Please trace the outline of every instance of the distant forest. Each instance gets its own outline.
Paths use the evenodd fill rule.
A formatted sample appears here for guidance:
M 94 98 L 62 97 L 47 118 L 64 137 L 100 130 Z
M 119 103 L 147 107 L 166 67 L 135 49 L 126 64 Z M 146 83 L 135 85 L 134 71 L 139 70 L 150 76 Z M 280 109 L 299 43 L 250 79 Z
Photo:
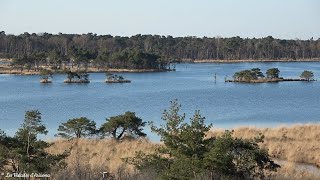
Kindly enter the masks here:
M 99 35 L 90 33 L 81 35 L 77 34 L 48 34 L 50 33 L 32 34 L 26 33 L 19 35 L 7 35 L 3 30 L 0 34 L 0 58 L 14 58 L 19 59 L 25 63 L 30 63 L 39 64 L 43 63 L 56 64 L 69 60 L 73 58 L 76 64 L 92 64 L 98 66 L 104 66 L 118 68 L 165 68 L 167 64 L 173 61 L 214 60 L 258 60 L 262 59 L 279 60 L 283 59 L 294 60 L 313 59 L 320 58 L 320 39 L 316 40 L 312 38 L 309 40 L 288 40 L 276 39 L 271 36 L 263 38 L 247 38 L 235 37 L 227 38 L 215 37 L 211 38 L 207 37 L 200 38 L 192 36 L 184 37 L 178 37 L 154 35 L 137 35 L 129 37 L 125 37 L 106 35 Z

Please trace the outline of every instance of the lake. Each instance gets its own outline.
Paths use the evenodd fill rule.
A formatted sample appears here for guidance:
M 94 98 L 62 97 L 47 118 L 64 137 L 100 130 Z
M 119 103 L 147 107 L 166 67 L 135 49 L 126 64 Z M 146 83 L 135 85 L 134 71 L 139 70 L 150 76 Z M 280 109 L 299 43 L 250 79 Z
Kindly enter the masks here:
M 148 73 L 119 73 L 127 79 L 132 80 L 132 83 L 118 84 L 104 84 L 105 73 L 96 73 L 90 74 L 91 84 L 64 84 L 63 81 L 67 75 L 61 74 L 54 75 L 53 84 L 39 84 L 39 76 L 0 75 L 0 128 L 8 134 L 13 134 L 21 124 L 26 110 L 39 109 L 42 114 L 42 118 L 49 131 L 48 137 L 53 137 L 59 124 L 73 118 L 84 116 L 96 121 L 98 126 L 105 122 L 105 118 L 123 113 L 127 111 L 133 111 L 145 121 L 153 121 L 157 124 L 161 124 L 161 117 L 163 110 L 169 108 L 170 100 L 177 99 L 182 105 L 182 112 L 186 112 L 188 119 L 196 110 L 200 110 L 201 114 L 206 117 L 206 122 L 218 128 L 231 128 L 243 126 L 271 127 L 284 124 L 307 123 L 320 122 L 320 82 L 288 82 L 257 84 L 224 83 L 224 77 L 231 78 L 236 71 L 258 67 L 265 73 L 268 68 L 279 67 L 281 76 L 291 78 L 298 78 L 303 70 L 310 70 L 314 72 L 316 80 L 320 78 L 320 63 L 314 62 L 281 62 L 277 63 L 236 63 L 224 64 L 214 63 L 192 64 L 177 64 L 175 72 Z M 156 139 L 147 129 L 146 131 L 151 139 Z M 215 72 L 217 76 L 217 82 L 213 81 Z

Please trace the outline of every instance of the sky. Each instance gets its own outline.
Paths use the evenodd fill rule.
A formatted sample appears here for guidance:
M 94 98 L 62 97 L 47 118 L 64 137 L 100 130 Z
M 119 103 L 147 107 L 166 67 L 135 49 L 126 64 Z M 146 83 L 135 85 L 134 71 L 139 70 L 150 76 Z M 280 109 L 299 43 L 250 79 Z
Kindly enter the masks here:
M 287 39 L 309 39 L 312 37 L 316 39 L 320 38 L 320 0 L 203 0 L 89 0 L 0 0 L 0 31 L 4 31 L 8 34 L 20 34 L 25 32 L 34 33 L 39 33 L 46 32 L 55 34 L 60 33 L 74 33 L 81 34 L 90 32 L 98 34 L 107 34 L 123 36 L 131 36 L 137 34 L 151 34 L 179 36 L 215 37 L 219 36 L 224 37 L 231 37 L 236 36 L 254 38 L 265 37 L 270 35 L 276 38 Z

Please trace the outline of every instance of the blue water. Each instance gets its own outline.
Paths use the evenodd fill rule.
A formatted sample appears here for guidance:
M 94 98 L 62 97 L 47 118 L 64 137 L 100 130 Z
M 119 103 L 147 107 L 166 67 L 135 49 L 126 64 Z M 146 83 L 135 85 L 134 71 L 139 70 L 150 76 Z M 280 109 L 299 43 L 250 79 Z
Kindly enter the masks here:
M 49 130 L 49 138 L 54 135 L 59 124 L 71 118 L 85 116 L 96 121 L 98 126 L 105 122 L 105 118 L 123 113 L 127 111 L 133 111 L 145 121 L 153 121 L 157 124 L 162 123 L 161 118 L 162 111 L 170 106 L 169 100 L 178 99 L 182 106 L 182 112 L 186 112 L 188 118 L 196 111 L 201 109 L 201 114 L 206 117 L 206 123 L 213 123 L 214 127 L 229 128 L 244 126 L 272 127 L 281 124 L 307 123 L 320 122 L 320 81 L 312 82 L 289 82 L 257 84 L 224 83 L 226 74 L 230 79 L 236 71 L 258 67 L 265 71 L 269 68 L 276 67 L 280 69 L 280 75 L 284 77 L 298 78 L 303 70 L 313 70 L 316 79 L 320 79 L 320 63 L 313 62 L 299 63 L 245 63 L 223 64 L 206 63 L 202 64 L 178 64 L 176 72 L 148 73 L 120 73 L 126 78 L 132 80 L 132 83 L 124 84 L 107 84 L 103 82 L 105 78 L 105 73 L 96 73 L 90 74 L 91 84 L 64 84 L 65 74 L 54 75 L 53 84 L 39 84 L 39 76 L 0 75 L 0 129 L 12 135 L 21 124 L 26 110 L 38 109 L 41 111 L 43 120 Z M 214 73 L 217 73 L 217 81 L 214 83 Z M 154 138 L 147 128 L 149 137 Z

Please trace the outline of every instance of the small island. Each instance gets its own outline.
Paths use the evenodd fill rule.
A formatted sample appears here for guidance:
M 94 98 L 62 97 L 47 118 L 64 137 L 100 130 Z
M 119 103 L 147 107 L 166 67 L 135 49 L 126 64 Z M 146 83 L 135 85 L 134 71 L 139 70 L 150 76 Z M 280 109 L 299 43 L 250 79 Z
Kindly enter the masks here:
M 52 77 L 52 71 L 47 69 L 41 69 L 40 72 L 41 77 L 40 82 L 41 83 L 45 84 L 50 83 L 52 83 L 51 78 L 52 80 L 53 75 Z
M 63 81 L 65 82 L 63 83 L 90 83 L 89 76 L 89 74 L 87 72 L 83 71 L 74 72 L 70 71 L 67 71 L 67 79 Z
M 313 72 L 311 71 L 306 70 L 302 72 L 299 79 L 290 78 L 286 78 L 280 77 L 280 70 L 277 68 L 272 68 L 267 70 L 266 72 L 266 76 L 263 74 L 259 68 L 254 68 L 250 70 L 245 70 L 237 72 L 233 75 L 233 80 L 231 80 L 225 79 L 225 82 L 229 82 L 246 83 L 269 83 L 287 81 L 307 81 L 307 82 L 311 81 L 315 81 Z
M 131 81 L 124 78 L 123 76 L 110 73 L 108 73 L 106 74 L 107 78 L 105 81 L 107 83 L 131 83 Z

